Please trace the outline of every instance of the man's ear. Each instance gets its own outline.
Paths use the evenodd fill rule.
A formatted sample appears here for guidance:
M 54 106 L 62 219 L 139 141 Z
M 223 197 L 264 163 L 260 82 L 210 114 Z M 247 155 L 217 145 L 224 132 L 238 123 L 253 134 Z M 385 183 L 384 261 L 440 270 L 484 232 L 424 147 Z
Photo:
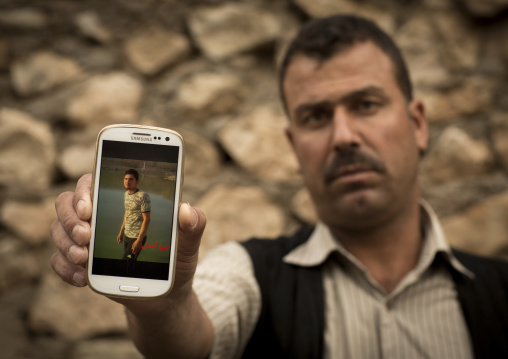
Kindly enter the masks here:
M 297 155 L 294 141 L 293 134 L 291 130 L 291 126 L 289 124 L 285 129 L 285 134 L 290 144 L 294 154 L 296 157 L 299 164 L 299 159 Z M 301 174 L 301 168 L 302 167 L 298 166 L 297 171 L 298 174 Z
M 294 152 L 294 148 L 293 135 L 289 124 L 285 129 L 285 134 Z
M 411 101 L 408 107 L 409 116 L 412 122 L 415 141 L 419 149 L 422 154 L 427 150 L 429 133 L 428 132 L 428 123 L 425 112 L 425 108 L 423 102 L 415 99 Z

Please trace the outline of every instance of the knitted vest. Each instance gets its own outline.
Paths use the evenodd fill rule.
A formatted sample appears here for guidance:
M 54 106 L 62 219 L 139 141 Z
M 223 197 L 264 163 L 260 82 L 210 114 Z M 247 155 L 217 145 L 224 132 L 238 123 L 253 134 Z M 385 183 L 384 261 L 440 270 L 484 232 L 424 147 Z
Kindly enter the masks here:
M 324 298 L 321 267 L 301 267 L 284 263 L 281 259 L 293 249 L 307 240 L 312 232 L 313 228 L 304 228 L 291 237 L 281 237 L 277 239 L 252 239 L 242 243 L 252 259 L 255 275 L 261 291 L 262 308 L 258 322 L 252 336 L 245 349 L 243 358 L 289 358 L 302 359 L 323 358 L 324 310 Z M 508 262 L 484 258 L 453 250 L 458 260 L 476 275 L 473 281 L 451 270 L 459 301 L 469 330 L 475 358 L 508 358 Z
M 291 237 L 283 237 L 275 240 L 265 239 L 253 239 L 242 243 L 247 250 L 253 262 L 255 275 L 261 291 L 262 307 L 259 320 L 251 339 L 246 348 L 243 358 L 300 358 L 304 359 L 321 358 L 323 348 L 324 312 L 323 289 L 321 267 L 299 267 L 282 262 L 282 258 L 293 249 L 307 240 L 313 229 L 305 228 Z

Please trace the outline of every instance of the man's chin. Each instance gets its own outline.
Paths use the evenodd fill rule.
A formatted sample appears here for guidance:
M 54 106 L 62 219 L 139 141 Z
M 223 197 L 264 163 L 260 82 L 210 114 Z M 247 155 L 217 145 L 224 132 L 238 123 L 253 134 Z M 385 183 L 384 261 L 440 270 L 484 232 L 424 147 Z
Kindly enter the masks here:
M 320 217 L 324 217 L 334 222 L 338 222 L 353 225 L 362 225 L 363 222 L 368 223 L 374 218 L 379 217 L 386 209 L 388 204 L 379 196 L 381 195 L 372 189 L 363 188 L 353 191 L 349 191 L 344 194 L 337 200 L 322 206 L 319 211 L 322 215 Z

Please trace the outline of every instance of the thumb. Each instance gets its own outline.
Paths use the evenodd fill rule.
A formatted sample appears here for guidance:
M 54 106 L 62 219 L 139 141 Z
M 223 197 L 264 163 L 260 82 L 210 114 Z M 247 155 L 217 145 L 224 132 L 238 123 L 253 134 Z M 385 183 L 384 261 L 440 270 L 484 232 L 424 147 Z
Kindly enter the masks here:
M 183 282 L 190 281 L 192 278 L 198 262 L 199 246 L 201 242 L 201 237 L 205 229 L 206 221 L 206 217 L 200 209 L 193 207 L 187 203 L 182 203 L 180 206 L 180 211 L 178 219 L 178 244 L 177 265 L 176 280 Z
M 204 230 L 206 223 L 206 218 L 202 211 L 196 207 L 192 207 L 189 203 L 183 203 L 180 205 L 179 218 L 179 234 L 188 237 L 198 237 L 200 238 Z

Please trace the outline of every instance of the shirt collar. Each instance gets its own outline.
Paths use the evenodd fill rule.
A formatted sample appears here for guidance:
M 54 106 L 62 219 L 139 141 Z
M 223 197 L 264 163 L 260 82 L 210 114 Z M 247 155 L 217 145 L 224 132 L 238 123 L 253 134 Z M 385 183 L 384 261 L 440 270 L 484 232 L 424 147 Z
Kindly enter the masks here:
M 364 268 L 360 261 L 350 253 L 341 245 L 340 241 L 336 240 L 328 227 L 323 222 L 318 222 L 314 230 L 308 240 L 291 251 L 282 258 L 285 263 L 306 267 L 318 266 L 324 263 L 332 252 L 338 252 L 356 266 L 362 269 Z M 420 258 L 417 265 L 417 269 L 422 270 L 429 267 L 438 253 L 442 253 L 444 257 L 454 270 L 470 278 L 474 278 L 474 274 L 461 263 L 453 254 L 450 247 L 446 241 L 445 236 L 438 219 L 436 215 L 428 203 L 421 198 L 419 202 L 422 212 L 422 224 L 424 236 L 424 240 Z

